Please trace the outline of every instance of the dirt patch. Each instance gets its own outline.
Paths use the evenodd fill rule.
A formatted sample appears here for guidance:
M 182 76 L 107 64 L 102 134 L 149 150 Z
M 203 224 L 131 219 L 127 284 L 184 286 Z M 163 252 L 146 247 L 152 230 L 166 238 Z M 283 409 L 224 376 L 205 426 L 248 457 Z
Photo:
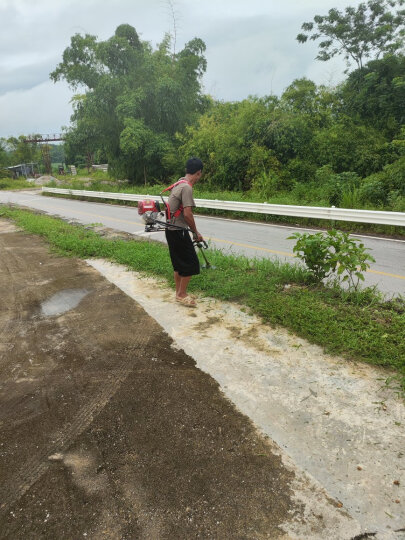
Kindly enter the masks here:
M 0 326 L 0 537 L 10 539 L 43 538 L 231 538 L 235 539 L 294 538 L 294 534 L 287 535 L 285 524 L 297 524 L 312 533 L 305 538 L 325 538 L 325 515 L 308 515 L 305 505 L 293 500 L 291 484 L 296 480 L 294 470 L 284 465 L 278 448 L 269 440 L 259 435 L 253 424 L 225 398 L 214 379 L 197 368 L 193 359 L 173 346 L 173 341 L 139 304 L 103 278 L 98 272 L 81 261 L 53 256 L 39 238 L 19 232 L 0 220 Z M 333 530 L 347 531 L 340 538 L 349 538 L 360 529 L 341 509 L 333 515 Z M 65 309 L 45 312 L 42 307 L 56 297 Z M 71 304 L 63 294 L 67 291 L 87 291 Z M 333 509 L 333 503 L 318 489 L 319 504 Z
M 184 350 L 196 360 L 198 366 L 217 380 L 226 396 L 266 434 L 279 445 L 284 464 L 296 472 L 292 487 L 295 500 L 304 502 L 314 515 L 328 515 L 327 510 L 320 512 L 320 497 L 316 507 L 312 506 L 316 489 L 309 496 L 296 468 L 309 472 L 341 506 L 359 521 L 364 532 L 378 532 L 377 539 L 402 538 L 401 534 L 392 532 L 403 529 L 405 522 L 404 507 L 401 503 L 404 497 L 405 473 L 403 448 L 405 444 L 405 405 L 393 388 L 386 387 L 383 382 L 387 375 L 383 370 L 361 363 L 350 362 L 345 359 L 328 355 L 319 347 L 313 345 L 280 327 L 271 328 L 236 305 L 207 298 L 198 298 L 198 309 L 191 311 L 173 302 L 173 295 L 165 282 L 150 277 L 146 278 L 121 266 L 100 260 L 90 260 L 90 264 L 142 305 L 163 327 L 173 339 L 175 348 Z M 301 531 L 301 538 L 313 538 L 307 531 Z M 331 538 L 346 538 L 336 532 Z

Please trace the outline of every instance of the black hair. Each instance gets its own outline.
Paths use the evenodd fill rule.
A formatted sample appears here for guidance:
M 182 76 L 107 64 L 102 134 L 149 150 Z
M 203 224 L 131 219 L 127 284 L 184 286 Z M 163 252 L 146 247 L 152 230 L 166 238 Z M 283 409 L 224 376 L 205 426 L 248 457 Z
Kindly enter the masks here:
M 203 164 L 202 162 L 199 158 L 195 157 L 191 157 L 186 163 L 186 173 L 189 174 L 194 174 L 199 171 L 203 169 Z

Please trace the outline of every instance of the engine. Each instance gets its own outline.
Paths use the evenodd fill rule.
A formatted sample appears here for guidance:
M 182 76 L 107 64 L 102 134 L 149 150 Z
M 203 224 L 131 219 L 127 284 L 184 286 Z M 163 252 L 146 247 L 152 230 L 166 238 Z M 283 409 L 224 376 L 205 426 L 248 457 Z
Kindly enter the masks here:
M 148 200 L 138 201 L 138 214 L 142 216 L 142 218 L 147 226 L 155 225 L 156 221 L 164 218 L 164 213 L 160 209 L 160 205 L 158 201 L 154 201 L 150 199 Z

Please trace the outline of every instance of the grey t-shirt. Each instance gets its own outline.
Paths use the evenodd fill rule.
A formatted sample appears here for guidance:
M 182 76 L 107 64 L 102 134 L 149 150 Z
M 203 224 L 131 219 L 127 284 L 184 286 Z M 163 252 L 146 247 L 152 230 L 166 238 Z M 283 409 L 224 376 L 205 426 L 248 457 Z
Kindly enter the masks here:
M 193 197 L 193 193 L 192 186 L 186 182 L 182 182 L 182 183 L 176 186 L 171 190 L 168 202 L 170 210 L 172 216 L 178 209 L 182 204 L 183 208 L 188 207 L 195 207 L 196 205 Z M 188 227 L 184 217 L 183 211 L 181 214 L 177 217 L 172 219 L 172 224 L 186 228 Z

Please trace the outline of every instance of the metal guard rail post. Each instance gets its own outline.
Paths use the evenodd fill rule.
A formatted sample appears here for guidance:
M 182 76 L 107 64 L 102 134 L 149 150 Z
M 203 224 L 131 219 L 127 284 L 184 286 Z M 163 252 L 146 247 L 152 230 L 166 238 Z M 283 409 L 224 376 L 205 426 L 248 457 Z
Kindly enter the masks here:
M 280 215 L 296 217 L 342 221 L 357 222 L 398 226 L 402 227 L 405 226 L 405 212 L 397 212 L 349 209 L 339 208 L 280 205 L 275 204 L 242 202 L 227 201 L 203 199 L 195 199 L 197 207 L 221 210 L 236 211 L 274 215 Z M 42 187 L 42 192 L 94 198 L 130 201 L 136 202 L 145 199 L 156 199 L 156 195 L 143 195 L 123 193 L 101 192 Z

